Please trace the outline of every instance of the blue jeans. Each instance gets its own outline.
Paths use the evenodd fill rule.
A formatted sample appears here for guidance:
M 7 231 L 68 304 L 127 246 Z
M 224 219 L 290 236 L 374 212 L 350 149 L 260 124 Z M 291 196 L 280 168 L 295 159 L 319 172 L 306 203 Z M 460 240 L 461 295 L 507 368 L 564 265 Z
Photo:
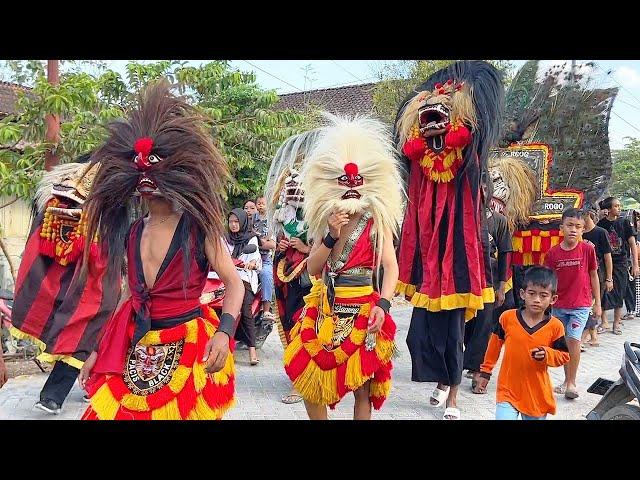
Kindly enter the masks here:
M 273 297 L 274 290 L 273 269 L 272 257 L 270 255 L 262 259 L 262 269 L 260 273 L 260 279 L 262 287 L 262 301 L 266 301 L 271 302 Z
M 519 415 L 521 416 L 522 420 L 546 420 L 546 414 L 540 417 L 536 417 L 523 414 L 517 410 L 508 402 L 500 402 L 496 404 L 496 409 L 495 420 L 517 420 Z
M 565 337 L 581 341 L 583 331 L 587 323 L 591 309 L 588 307 L 577 307 L 579 308 L 570 309 L 552 308 L 552 315 L 558 318 L 563 323 L 565 330 Z

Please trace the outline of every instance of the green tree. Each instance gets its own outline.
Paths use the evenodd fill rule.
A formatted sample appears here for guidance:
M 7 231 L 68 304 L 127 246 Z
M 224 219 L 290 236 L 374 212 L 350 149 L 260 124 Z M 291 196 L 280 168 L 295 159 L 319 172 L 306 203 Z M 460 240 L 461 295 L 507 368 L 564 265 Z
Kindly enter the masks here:
M 162 61 L 145 64 L 131 61 L 126 67 L 126 78 L 97 62 L 67 62 L 56 87 L 46 81 L 44 61 L 9 61 L 4 64 L 3 74 L 13 72 L 10 80 L 33 86 L 29 91 L 20 94 L 17 104 L 17 114 L 0 119 L 0 196 L 8 199 L 8 204 L 20 199 L 30 202 L 44 166 L 44 153 L 51 146 L 62 163 L 68 162 L 96 148 L 105 138 L 105 123 L 122 115 L 134 97 L 134 93 L 151 80 L 166 77 L 207 116 L 212 137 L 229 162 L 233 180 L 227 191 L 229 204 L 238 205 L 246 199 L 262 193 L 270 162 L 280 144 L 288 137 L 314 125 L 313 116 L 274 109 L 279 99 L 274 90 L 263 90 L 256 83 L 254 74 L 231 69 L 227 61 L 213 61 L 194 68 L 178 61 Z M 45 143 L 46 124 L 45 118 L 47 114 L 57 114 L 61 120 L 60 139 L 56 146 Z M 86 73 L 87 67 L 98 73 Z
M 265 182 L 270 160 L 283 140 L 313 124 L 311 118 L 298 113 L 274 110 L 279 98 L 274 91 L 261 89 L 256 83 L 254 74 L 231 69 L 227 61 L 214 61 L 192 68 L 179 61 L 162 61 L 145 64 L 131 61 L 126 67 L 126 78 L 98 63 L 89 62 L 88 66 L 101 71 L 97 76 L 84 72 L 78 63 L 67 64 L 68 72 L 62 74 L 59 85 L 53 86 L 46 81 L 44 65 L 41 61 L 5 62 L 5 69 L 15 72 L 11 80 L 32 84 L 33 88 L 26 94 L 21 94 L 17 104 L 19 114 L 6 117 L 0 121 L 0 196 L 26 199 L 31 198 L 44 164 L 44 153 L 50 146 L 44 142 L 46 127 L 44 117 L 50 112 L 61 117 L 60 141 L 54 148 L 62 163 L 70 160 L 97 147 L 104 138 L 105 131 L 102 127 L 106 121 L 121 116 L 133 97 L 133 93 L 150 81 L 164 76 L 177 85 L 180 92 L 184 94 L 210 118 L 211 135 L 229 162 L 234 180 L 228 190 L 230 204 L 236 204 L 247 197 L 259 195 Z
M 435 72 L 450 65 L 456 60 L 403 60 L 382 64 L 377 73 L 379 81 L 375 87 L 373 97 L 374 105 L 379 116 L 388 123 L 393 124 L 398 110 L 402 102 L 411 91 Z M 510 80 L 515 66 L 510 61 L 504 60 L 489 60 L 489 62 L 504 73 L 506 85 Z
M 613 167 L 612 181 L 610 189 L 610 193 L 615 196 L 630 198 L 640 203 L 640 176 L 638 172 L 640 169 L 640 140 L 627 137 L 628 141 L 623 149 L 612 151 Z

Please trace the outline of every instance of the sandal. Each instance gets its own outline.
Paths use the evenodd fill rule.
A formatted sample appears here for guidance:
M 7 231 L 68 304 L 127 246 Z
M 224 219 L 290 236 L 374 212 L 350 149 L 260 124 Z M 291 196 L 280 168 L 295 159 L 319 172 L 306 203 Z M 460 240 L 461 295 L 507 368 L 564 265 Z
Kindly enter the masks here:
M 565 394 L 566 392 L 566 385 L 559 385 L 554 388 L 554 393 L 561 394 Z
M 581 352 L 585 352 L 587 351 L 586 347 L 584 343 L 581 343 L 580 346 L 580 350 Z
M 612 333 L 616 335 L 622 335 L 622 329 L 618 326 L 613 328 Z
M 600 334 L 604 333 L 609 330 L 609 326 L 605 327 L 601 325 L 599 325 L 596 330 L 598 334 Z
M 259 363 L 259 359 L 257 358 L 255 359 L 251 359 L 250 361 L 250 365 L 253 366 L 258 365 Z
M 595 341 L 590 341 L 588 342 L 591 347 L 599 347 L 600 345 L 601 344 L 597 341 L 593 342 Z
M 442 419 L 445 420 L 460 420 L 460 415 L 461 417 L 460 411 L 458 408 L 454 407 L 447 407 L 443 415 Z
M 566 389 L 565 393 L 564 395 L 566 399 L 570 399 L 571 400 L 575 399 L 579 397 L 579 395 L 577 391 L 572 389 Z
M 281 400 L 283 404 L 292 404 L 302 402 L 303 398 L 300 394 L 296 393 L 289 393 L 291 394 L 284 395 Z
M 433 392 L 430 398 L 430 406 L 438 407 L 445 403 L 448 397 L 449 393 L 449 389 L 445 390 L 442 390 L 436 387 Z M 438 402 L 439 403 L 433 404 L 431 401 L 432 400 L 434 400 Z

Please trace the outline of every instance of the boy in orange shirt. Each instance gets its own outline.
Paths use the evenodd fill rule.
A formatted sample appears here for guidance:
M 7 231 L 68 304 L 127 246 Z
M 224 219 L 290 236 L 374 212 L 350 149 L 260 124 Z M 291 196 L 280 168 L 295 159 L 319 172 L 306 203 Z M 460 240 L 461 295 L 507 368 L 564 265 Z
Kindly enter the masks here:
M 556 404 L 547 367 L 559 367 L 569 361 L 569 355 L 565 339 L 565 332 L 562 322 L 550 314 L 550 308 L 557 300 L 557 277 L 550 268 L 535 265 L 527 271 L 524 278 L 524 289 L 519 290 L 526 307 L 519 310 L 509 310 L 503 313 L 495 330 L 490 339 L 483 363 L 480 368 L 479 388 L 485 389 L 504 343 L 505 351 L 498 377 L 496 415 L 496 420 L 516 420 L 519 415 L 525 420 L 544 420 L 548 414 L 556 414 Z

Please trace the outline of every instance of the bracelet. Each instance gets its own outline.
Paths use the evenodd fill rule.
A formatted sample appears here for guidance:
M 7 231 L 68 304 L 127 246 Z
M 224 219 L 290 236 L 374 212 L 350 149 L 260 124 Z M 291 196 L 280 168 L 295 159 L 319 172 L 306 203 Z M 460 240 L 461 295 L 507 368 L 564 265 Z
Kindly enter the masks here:
M 231 338 L 234 336 L 235 319 L 233 315 L 227 312 L 223 312 L 220 317 L 220 323 L 217 331 L 225 333 Z
M 323 238 L 322 242 L 327 248 L 332 249 L 335 245 L 337 243 L 338 239 L 334 239 L 329 233 Z
M 378 300 L 376 305 L 380 307 L 387 314 L 388 314 L 391 307 L 391 302 L 385 298 L 381 298 Z
M 613 279 L 606 279 L 605 282 L 613 282 Z

